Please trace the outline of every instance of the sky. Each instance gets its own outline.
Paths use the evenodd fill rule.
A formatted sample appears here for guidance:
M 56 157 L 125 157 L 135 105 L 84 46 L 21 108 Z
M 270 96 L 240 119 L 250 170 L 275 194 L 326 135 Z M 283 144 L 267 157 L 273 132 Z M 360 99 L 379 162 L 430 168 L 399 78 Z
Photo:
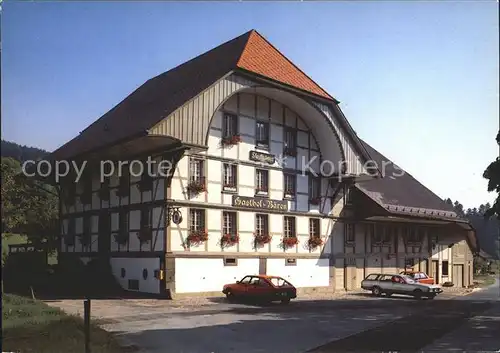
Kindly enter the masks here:
M 2 139 L 52 151 L 72 138 L 147 80 L 251 29 L 255 29 L 340 102 L 340 107 L 359 136 L 441 197 L 460 201 L 467 208 L 493 201 L 495 194 L 487 192 L 487 182 L 482 176 L 484 169 L 500 154 L 495 139 L 499 126 L 499 51 L 498 4 L 494 1 L 466 1 L 304 2 L 47 2 L 19 2 L 7 1 L 2 4 Z

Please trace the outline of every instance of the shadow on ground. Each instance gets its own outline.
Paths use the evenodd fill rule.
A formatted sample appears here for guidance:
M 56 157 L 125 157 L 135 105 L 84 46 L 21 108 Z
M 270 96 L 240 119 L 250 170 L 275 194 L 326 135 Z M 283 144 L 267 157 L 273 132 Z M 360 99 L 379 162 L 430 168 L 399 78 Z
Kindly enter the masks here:
M 460 301 L 356 300 L 343 299 L 332 301 L 296 301 L 288 305 L 270 304 L 263 306 L 250 304 L 230 306 L 226 310 L 210 309 L 193 312 L 168 313 L 145 317 L 125 317 L 114 324 L 112 329 L 128 342 L 132 342 L 151 353 L 159 352 L 198 353 L 215 352 L 219 353 L 234 352 L 262 353 L 325 352 L 379 352 L 383 351 L 416 352 L 447 333 L 463 325 L 466 320 L 488 309 L 491 303 L 484 303 Z

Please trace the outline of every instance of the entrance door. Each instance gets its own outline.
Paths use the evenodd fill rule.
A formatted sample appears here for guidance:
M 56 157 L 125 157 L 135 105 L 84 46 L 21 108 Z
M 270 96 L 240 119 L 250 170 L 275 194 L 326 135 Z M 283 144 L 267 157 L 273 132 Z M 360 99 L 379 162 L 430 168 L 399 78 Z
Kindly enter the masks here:
M 460 264 L 461 265 L 454 265 L 453 267 L 452 280 L 456 287 L 461 288 L 459 287 L 463 287 L 464 270 L 464 266 Z
M 432 260 L 431 269 L 431 274 L 430 274 L 434 279 L 436 284 L 438 284 L 440 283 L 439 274 L 439 261 L 437 260 Z
M 105 258 L 109 258 L 110 249 L 111 241 L 111 230 L 110 217 L 110 213 L 106 211 L 102 211 L 99 215 L 98 232 L 99 232 L 98 237 L 98 252 L 100 257 Z

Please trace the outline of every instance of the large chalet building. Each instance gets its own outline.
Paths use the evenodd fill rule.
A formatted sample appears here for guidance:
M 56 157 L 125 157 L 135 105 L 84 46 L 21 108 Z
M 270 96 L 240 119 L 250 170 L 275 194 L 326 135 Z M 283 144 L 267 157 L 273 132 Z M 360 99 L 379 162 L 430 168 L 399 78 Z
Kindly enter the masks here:
M 273 274 L 289 279 L 302 293 L 310 291 L 332 292 L 359 288 L 361 280 L 370 272 L 396 273 L 408 267 L 426 271 L 440 283 L 452 282 L 457 286 L 468 286 L 472 280 L 472 255 L 478 246 L 474 231 L 466 221 L 461 219 L 438 197 L 358 137 L 333 98 L 256 31 L 252 30 L 146 82 L 98 120 L 52 154 L 54 160 L 87 161 L 86 172 L 77 184 L 71 175 L 61 182 L 61 235 L 59 259 L 61 265 L 77 258 L 84 262 L 95 260 L 109 265 L 116 279 L 125 290 L 171 296 L 220 294 L 223 284 L 237 280 L 248 274 Z M 128 173 L 126 167 L 101 181 L 100 161 L 146 161 L 148 157 L 157 162 L 166 161 L 175 167 L 170 175 Z M 326 162 L 336 167 L 326 173 L 321 166 Z M 310 168 L 303 170 L 303 161 L 311 161 Z

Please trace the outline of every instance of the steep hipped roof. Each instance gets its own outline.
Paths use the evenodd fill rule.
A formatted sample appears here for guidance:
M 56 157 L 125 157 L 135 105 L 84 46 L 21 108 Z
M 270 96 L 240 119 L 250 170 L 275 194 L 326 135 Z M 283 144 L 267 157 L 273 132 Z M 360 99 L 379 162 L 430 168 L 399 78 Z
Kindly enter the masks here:
M 252 30 L 147 81 L 117 105 L 73 139 L 55 151 L 51 156 L 56 159 L 65 159 L 109 145 L 142 133 L 153 126 L 182 105 L 202 92 L 225 75 L 233 71 L 242 71 L 261 76 L 310 94 L 335 102 L 333 98 L 292 63 L 256 31 Z
M 422 184 L 407 172 L 402 173 L 402 169 L 365 142 L 361 140 L 368 153 L 384 175 L 382 178 L 372 180 L 362 183 L 356 184 L 357 188 L 375 201 L 389 212 L 436 218 L 458 218 L 452 207 L 446 203 L 438 196 Z

